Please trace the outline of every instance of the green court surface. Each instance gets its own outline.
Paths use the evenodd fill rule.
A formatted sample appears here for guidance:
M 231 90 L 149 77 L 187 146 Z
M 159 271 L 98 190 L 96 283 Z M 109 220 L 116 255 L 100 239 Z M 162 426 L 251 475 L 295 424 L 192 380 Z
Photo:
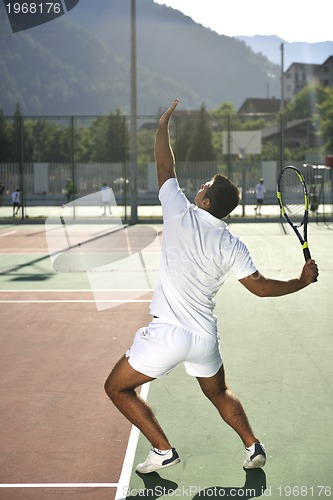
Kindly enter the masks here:
M 296 294 L 278 298 L 258 298 L 250 294 L 233 277 L 224 285 L 218 295 L 216 311 L 219 320 L 222 352 L 229 386 L 237 393 L 245 408 L 255 432 L 266 446 L 268 455 L 267 464 L 263 470 L 245 472 L 242 467 L 245 456 L 242 444 L 238 437 L 220 418 L 217 412 L 201 393 L 196 380 L 186 375 L 181 365 L 168 376 L 150 384 L 148 401 L 181 457 L 181 464 L 146 476 L 139 476 L 133 469 L 126 495 L 132 497 L 228 498 L 327 498 L 333 496 L 332 451 L 333 401 L 333 341 L 333 322 L 331 290 L 333 276 L 331 258 L 333 238 L 331 230 L 325 226 L 312 225 L 309 230 L 312 254 L 321 269 L 318 282 Z M 287 235 L 280 224 L 238 224 L 231 227 L 249 246 L 262 273 L 267 276 L 288 278 L 297 275 L 303 264 L 302 254 L 294 235 L 286 227 Z M 140 435 L 133 465 L 144 460 L 149 449 L 149 443 Z

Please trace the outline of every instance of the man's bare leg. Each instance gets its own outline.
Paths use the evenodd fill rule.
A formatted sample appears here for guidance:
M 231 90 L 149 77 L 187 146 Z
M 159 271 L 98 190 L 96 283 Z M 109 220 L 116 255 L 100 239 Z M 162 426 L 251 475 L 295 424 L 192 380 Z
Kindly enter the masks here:
M 154 379 L 134 370 L 130 365 L 127 358 L 123 356 L 114 367 L 105 383 L 105 391 L 115 405 L 124 416 L 144 434 L 153 447 L 162 450 L 172 449 L 172 447 L 149 405 L 138 395 L 135 389 L 139 386 Z
M 260 442 L 254 434 L 249 423 L 248 419 L 242 406 L 236 395 L 226 386 L 223 364 L 215 376 L 206 378 L 200 376 L 197 379 L 203 392 L 207 397 L 216 407 L 224 421 L 237 432 L 246 447 L 250 447 L 253 443 Z

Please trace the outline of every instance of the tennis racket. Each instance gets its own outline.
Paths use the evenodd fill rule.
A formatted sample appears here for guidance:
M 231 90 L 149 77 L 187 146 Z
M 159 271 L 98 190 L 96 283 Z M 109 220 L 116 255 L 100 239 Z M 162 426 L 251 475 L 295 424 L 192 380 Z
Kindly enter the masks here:
M 297 236 L 302 246 L 305 261 L 311 260 L 311 256 L 308 243 L 307 230 L 308 221 L 309 199 L 307 188 L 303 175 L 294 166 L 287 166 L 280 172 L 278 180 L 278 189 L 277 194 L 282 214 L 293 229 Z M 301 236 L 300 229 L 303 228 L 303 233 Z

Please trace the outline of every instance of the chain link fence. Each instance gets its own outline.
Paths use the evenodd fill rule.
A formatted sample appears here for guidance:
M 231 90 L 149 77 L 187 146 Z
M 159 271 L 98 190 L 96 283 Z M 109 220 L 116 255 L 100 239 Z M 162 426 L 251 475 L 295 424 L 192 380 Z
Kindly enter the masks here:
M 130 163 L 130 118 L 117 112 L 109 116 L 79 117 L 3 117 L 0 127 L 0 139 L 2 147 L 0 154 L 0 182 L 4 188 L 3 199 L 4 204 L 11 204 L 10 194 L 20 187 L 24 205 L 60 205 L 69 201 L 66 195 L 66 185 L 69 180 L 73 185 L 72 200 L 100 190 L 104 184 L 113 189 L 118 206 L 122 207 L 122 217 L 130 219 L 131 196 L 130 187 L 136 174 L 137 206 L 158 206 L 158 192 L 154 162 L 154 142 L 158 116 L 142 116 L 137 118 L 137 132 L 136 143 L 137 155 L 134 175 Z M 179 113 L 174 115 L 171 124 L 171 140 L 175 151 L 178 177 L 181 186 L 192 201 L 200 185 L 208 180 L 216 173 L 227 174 L 242 190 L 243 215 L 247 205 L 255 204 L 255 187 L 259 179 L 263 176 L 267 193 L 265 203 L 276 204 L 276 181 L 279 171 L 284 165 L 291 164 L 301 169 L 311 190 L 318 197 L 318 205 L 324 205 L 326 214 L 332 214 L 332 170 L 328 168 L 319 168 L 320 160 L 324 156 L 320 137 L 311 135 L 310 125 L 304 122 L 295 129 L 287 126 L 282 135 L 280 115 L 255 114 L 219 116 L 206 113 L 204 119 L 205 128 L 200 131 L 201 122 L 199 112 Z M 193 142 L 197 147 L 197 154 L 193 153 Z M 207 142 L 212 147 L 205 153 Z M 303 147 L 304 153 L 299 159 Z

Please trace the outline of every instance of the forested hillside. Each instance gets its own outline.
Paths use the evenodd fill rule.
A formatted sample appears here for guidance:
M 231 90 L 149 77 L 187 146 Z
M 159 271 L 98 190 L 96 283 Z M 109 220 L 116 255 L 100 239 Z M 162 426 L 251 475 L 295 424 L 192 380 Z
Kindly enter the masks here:
M 284 69 L 286 70 L 293 63 L 321 64 L 331 55 L 333 55 L 333 41 L 313 43 L 301 42 L 287 42 L 280 38 L 274 35 L 268 36 L 238 36 L 237 38 L 244 41 L 255 53 L 261 53 L 274 63 L 281 64 L 281 52 L 280 47 L 282 42 L 284 45 Z
M 14 34 L 10 30 L 3 3 L 0 4 L 0 41 L 2 49 L 0 57 L 1 78 L 0 83 L 0 106 L 6 114 L 13 114 L 18 101 L 24 115 L 65 115 L 72 114 L 87 115 L 104 114 L 118 109 L 127 114 L 130 110 L 130 0 L 115 0 L 108 2 L 101 0 L 81 0 L 77 7 L 65 16 L 40 27 Z M 199 25 L 179 12 L 167 7 L 156 4 L 151 0 L 137 0 L 137 60 L 138 114 L 155 114 L 176 96 L 181 96 L 184 109 L 198 109 L 203 102 L 208 109 L 214 109 L 225 101 L 230 101 L 237 107 L 248 97 L 266 97 L 269 82 L 270 96 L 279 96 L 279 68 L 262 55 L 257 55 L 240 40 L 219 35 Z

